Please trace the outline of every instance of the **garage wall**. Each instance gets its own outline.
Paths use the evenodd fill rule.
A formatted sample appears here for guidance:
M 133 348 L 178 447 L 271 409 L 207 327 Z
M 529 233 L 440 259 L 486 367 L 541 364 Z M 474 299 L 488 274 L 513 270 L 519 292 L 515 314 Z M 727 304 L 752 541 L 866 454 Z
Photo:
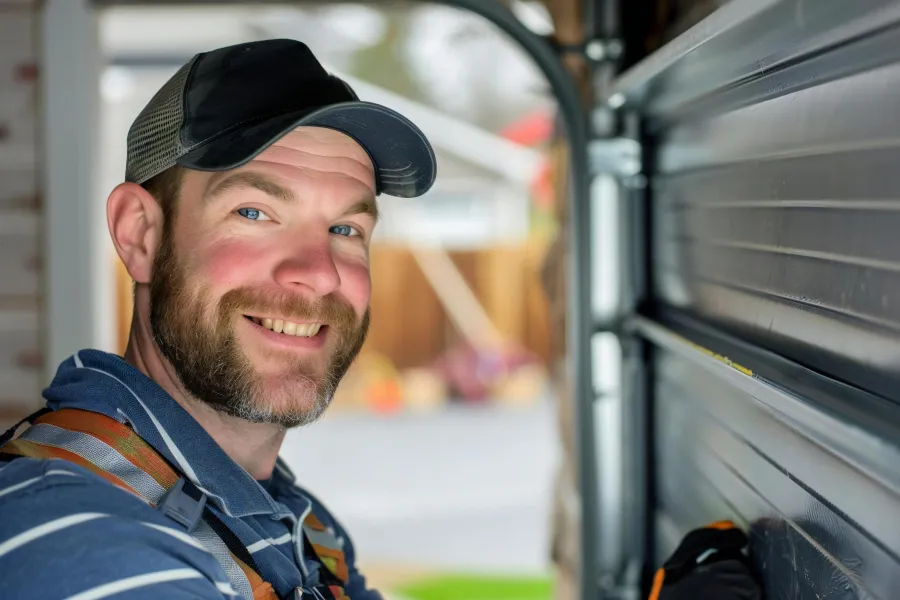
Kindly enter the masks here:
M 39 401 L 44 363 L 41 340 L 43 295 L 41 234 L 42 230 L 42 211 L 38 139 L 39 110 L 38 97 L 38 33 L 39 17 L 36 2 L 31 0 L 0 0 L 0 425 L 28 413 Z

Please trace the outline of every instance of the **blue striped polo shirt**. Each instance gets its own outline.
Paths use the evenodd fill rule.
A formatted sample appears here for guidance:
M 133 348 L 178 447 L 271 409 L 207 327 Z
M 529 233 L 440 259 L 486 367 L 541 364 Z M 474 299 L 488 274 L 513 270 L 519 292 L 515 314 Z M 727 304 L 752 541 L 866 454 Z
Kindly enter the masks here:
M 162 513 L 141 500 L 78 465 L 59 459 L 43 460 L 20 458 L 0 464 L 0 598 L 91 600 L 110 597 L 144 599 L 232 599 L 240 597 L 215 557 Z M 98 412 L 125 423 L 207 493 L 210 508 L 247 548 L 263 577 L 282 598 L 296 598 L 317 581 L 320 564 L 305 553 L 298 525 L 311 511 L 342 543 L 350 575 L 345 591 L 352 600 L 377 600 L 382 595 L 367 588 L 364 577 L 357 570 L 353 545 L 342 527 L 317 499 L 296 485 L 289 469 L 279 460 L 270 481 L 256 481 L 224 452 L 207 432 L 156 383 L 118 356 L 95 350 L 82 350 L 64 362 L 44 394 L 49 409 L 74 408 Z

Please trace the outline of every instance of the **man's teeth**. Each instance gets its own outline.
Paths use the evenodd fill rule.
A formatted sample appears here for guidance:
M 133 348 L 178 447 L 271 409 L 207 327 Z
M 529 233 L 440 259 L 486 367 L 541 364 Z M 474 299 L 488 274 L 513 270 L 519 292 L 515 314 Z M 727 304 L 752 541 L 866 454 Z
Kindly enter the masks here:
M 293 322 L 280 319 L 262 318 L 253 318 L 253 321 L 274 332 L 300 337 L 311 337 L 316 335 L 321 328 L 321 324 L 311 323 L 300 324 Z

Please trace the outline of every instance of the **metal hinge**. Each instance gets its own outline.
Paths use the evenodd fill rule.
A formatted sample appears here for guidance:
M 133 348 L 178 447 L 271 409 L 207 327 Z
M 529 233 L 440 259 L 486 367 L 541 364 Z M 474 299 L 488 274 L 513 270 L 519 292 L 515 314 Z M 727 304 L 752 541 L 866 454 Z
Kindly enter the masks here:
M 596 39 L 588 41 L 584 46 L 584 53 L 587 58 L 594 62 L 602 62 L 618 60 L 622 56 L 624 49 L 622 41 L 616 38 L 610 38 L 608 39 Z
M 588 150 L 589 164 L 592 175 L 603 174 L 611 174 L 624 178 L 632 178 L 640 175 L 642 170 L 640 144 L 634 139 L 621 137 L 615 138 L 594 140 L 589 143 Z
M 581 55 L 595 63 L 599 63 L 618 60 L 623 55 L 624 47 L 622 41 L 616 38 L 590 40 L 586 42 L 570 44 L 566 44 L 559 41 L 556 37 L 551 35 L 543 38 L 549 43 L 556 53 L 560 55 L 573 54 Z

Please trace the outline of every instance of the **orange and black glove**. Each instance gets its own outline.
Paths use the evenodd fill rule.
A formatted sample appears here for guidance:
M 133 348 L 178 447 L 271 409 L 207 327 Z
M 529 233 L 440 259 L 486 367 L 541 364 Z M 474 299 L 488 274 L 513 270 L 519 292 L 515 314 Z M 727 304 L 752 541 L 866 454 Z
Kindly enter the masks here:
M 742 550 L 748 543 L 747 536 L 730 521 L 722 521 L 694 530 L 687 534 L 676 550 L 655 575 L 650 600 L 761 600 L 762 593 L 752 574 L 748 561 Z

